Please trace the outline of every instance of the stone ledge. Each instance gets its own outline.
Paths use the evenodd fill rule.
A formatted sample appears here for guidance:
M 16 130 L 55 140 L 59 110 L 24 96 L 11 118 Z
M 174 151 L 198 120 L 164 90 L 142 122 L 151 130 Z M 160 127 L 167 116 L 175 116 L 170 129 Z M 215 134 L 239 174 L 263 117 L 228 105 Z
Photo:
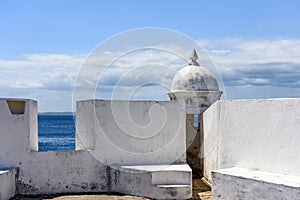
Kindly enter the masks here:
M 223 169 L 212 172 L 212 195 L 213 199 L 220 199 L 224 200 L 235 199 L 277 199 L 296 199 L 300 198 L 300 177 L 295 176 L 278 174 L 256 170 L 252 170 L 240 168 L 229 168 L 227 169 Z

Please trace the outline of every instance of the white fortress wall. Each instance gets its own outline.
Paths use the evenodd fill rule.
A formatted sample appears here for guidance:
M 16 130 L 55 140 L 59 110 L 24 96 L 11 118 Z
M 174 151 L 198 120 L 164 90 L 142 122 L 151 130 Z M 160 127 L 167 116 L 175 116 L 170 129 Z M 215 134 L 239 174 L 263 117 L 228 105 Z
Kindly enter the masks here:
M 112 101 L 106 100 L 85 100 L 77 102 L 76 118 L 77 142 L 79 149 L 87 149 L 98 160 L 106 165 L 110 166 L 109 170 L 108 185 L 108 190 L 128 194 L 144 196 L 157 199 L 188 199 L 192 197 L 192 176 L 190 167 L 186 163 L 186 119 L 184 102 L 156 101 L 124 101 L 116 100 Z
M 22 194 L 29 194 L 33 195 L 38 194 L 73 193 L 96 192 L 107 192 L 108 190 L 107 180 L 110 175 L 107 167 L 98 161 L 87 151 L 49 151 L 45 152 L 33 152 L 18 166 L 17 183 L 17 193 Z
M 0 125 L 1 129 L 0 152 L 0 167 L 14 167 L 18 165 L 20 161 L 24 159 L 31 151 L 38 151 L 37 125 L 37 102 L 32 100 L 24 99 L 0 99 Z
M 211 181 L 211 171 L 215 170 L 233 167 L 238 167 L 255 170 L 259 170 L 281 174 L 300 176 L 300 150 L 299 146 L 300 136 L 300 99 L 262 99 L 258 100 L 232 100 L 218 101 L 203 113 L 204 125 L 204 176 Z
M 185 131 L 186 126 L 185 121 L 184 102 L 156 101 L 124 101 L 88 100 L 77 102 L 77 136 L 78 142 L 84 149 L 92 149 L 93 155 L 102 162 L 109 165 L 134 165 L 169 164 L 175 161 L 178 163 L 185 163 L 185 153 L 186 147 L 185 142 L 186 138 Z M 96 120 L 92 120 L 93 116 Z
M 87 151 L 56 151 L 38 152 L 37 113 L 37 102 L 32 100 L 22 99 L 0 99 L 0 116 L 1 130 L 0 151 L 0 169 L 16 168 L 16 191 L 20 194 L 46 194 L 72 192 L 96 192 L 107 191 L 107 167 L 102 164 L 98 161 Z
M 38 152 L 37 113 L 37 102 L 32 100 L 9 99 L 9 104 L 6 99 L 0 99 L 0 108 L 1 138 L 0 143 L 0 170 L 15 168 L 16 178 L 16 193 L 26 195 L 64 193 L 103 192 L 113 191 L 116 186 L 111 187 L 116 171 L 111 169 L 108 165 L 116 165 L 163 164 L 167 165 L 173 162 L 180 163 L 185 163 L 185 115 L 183 103 L 176 102 L 139 101 L 130 103 L 123 101 L 107 101 L 93 100 L 81 101 L 77 103 L 77 121 L 76 128 L 77 146 L 75 151 L 56 151 Z M 151 176 L 148 184 L 152 191 L 155 187 L 151 183 Z M 142 179 L 152 172 L 148 172 L 138 177 Z M 143 195 L 142 191 L 134 191 L 133 193 Z M 183 191 L 190 190 L 191 186 L 186 186 Z M 7 188 L 7 193 L 15 189 Z M 153 191 L 146 194 L 151 196 Z M 128 107 L 130 112 L 128 116 Z

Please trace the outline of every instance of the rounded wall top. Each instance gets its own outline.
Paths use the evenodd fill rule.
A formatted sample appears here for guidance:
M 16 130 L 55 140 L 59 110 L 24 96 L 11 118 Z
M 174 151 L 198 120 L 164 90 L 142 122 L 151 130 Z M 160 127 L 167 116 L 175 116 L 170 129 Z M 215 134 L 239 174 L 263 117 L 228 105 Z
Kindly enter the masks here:
M 196 92 L 207 91 L 219 91 L 219 87 L 217 81 L 211 72 L 207 69 L 203 67 L 199 66 L 199 65 L 196 60 L 198 59 L 197 53 L 194 49 L 190 58 L 191 60 L 188 66 L 185 67 L 178 71 L 173 79 L 171 88 L 171 92 L 186 91 L 192 91 Z

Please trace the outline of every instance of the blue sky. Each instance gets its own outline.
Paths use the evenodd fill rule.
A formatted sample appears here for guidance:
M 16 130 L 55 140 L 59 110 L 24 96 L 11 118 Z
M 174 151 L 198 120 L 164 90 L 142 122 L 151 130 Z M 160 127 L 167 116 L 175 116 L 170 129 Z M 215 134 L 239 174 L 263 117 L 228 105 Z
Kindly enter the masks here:
M 40 111 L 63 111 L 72 110 L 72 88 L 78 71 L 85 58 L 97 45 L 112 36 L 121 32 L 136 28 L 149 27 L 160 27 L 178 31 L 191 37 L 206 49 L 222 75 L 228 99 L 247 98 L 292 97 L 300 97 L 300 1 L 295 0 L 279 1 L 261 1 L 257 0 L 249 1 L 155 1 L 110 1 L 32 0 L 22 1 L 6 0 L 0 0 L 0 97 L 20 97 L 38 99 Z M 145 97 L 163 99 L 161 91 L 154 87 L 150 90 L 140 91 Z M 174 69 L 180 69 L 180 65 L 185 63 L 178 62 Z M 101 96 L 101 87 L 99 91 L 99 98 L 106 96 Z

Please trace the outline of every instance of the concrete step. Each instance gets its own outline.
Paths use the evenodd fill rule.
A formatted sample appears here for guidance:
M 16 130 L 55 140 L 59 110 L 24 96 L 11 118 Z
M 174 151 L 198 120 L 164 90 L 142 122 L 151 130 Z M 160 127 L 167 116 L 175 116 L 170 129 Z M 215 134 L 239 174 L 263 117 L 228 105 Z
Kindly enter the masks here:
M 172 171 L 158 171 L 152 172 L 152 184 L 155 185 L 177 185 L 189 185 L 191 184 L 192 176 L 191 172 L 186 171 L 174 170 Z
M 118 173 L 113 173 L 117 181 L 118 180 L 123 180 L 113 187 L 117 193 L 119 192 L 158 199 L 188 199 L 192 197 L 192 171 L 188 164 L 173 164 L 171 165 L 154 165 L 132 166 L 121 166 L 120 170 L 118 170 Z M 113 179 L 111 183 L 114 183 Z M 125 184 L 120 184 L 124 182 Z
M 185 185 L 191 185 L 192 181 L 192 171 L 188 164 L 171 164 L 169 165 L 153 165 L 133 166 L 122 166 L 123 169 L 130 169 L 135 170 L 141 172 L 146 172 L 151 173 L 152 178 L 152 182 L 150 182 L 154 185 L 161 185 L 172 184 L 176 185 L 180 184 Z
M 192 197 L 192 186 L 189 184 L 162 184 L 158 185 L 155 185 L 154 194 L 153 198 L 158 199 L 187 199 L 191 197 Z M 186 195 L 189 194 L 188 196 Z

